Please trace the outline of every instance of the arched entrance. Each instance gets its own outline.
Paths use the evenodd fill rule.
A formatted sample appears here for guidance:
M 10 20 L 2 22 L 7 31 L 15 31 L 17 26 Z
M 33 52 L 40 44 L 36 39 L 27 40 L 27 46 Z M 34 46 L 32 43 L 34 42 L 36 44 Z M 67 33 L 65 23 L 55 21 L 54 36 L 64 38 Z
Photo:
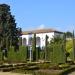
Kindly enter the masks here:
M 32 44 L 32 37 L 30 37 L 29 40 L 28 45 L 31 46 Z
M 25 47 L 27 40 L 26 42 L 26 38 L 23 38 L 22 46 L 23 44 Z
M 38 46 L 39 48 L 40 44 L 40 40 L 41 42 L 40 37 L 36 37 L 36 46 Z

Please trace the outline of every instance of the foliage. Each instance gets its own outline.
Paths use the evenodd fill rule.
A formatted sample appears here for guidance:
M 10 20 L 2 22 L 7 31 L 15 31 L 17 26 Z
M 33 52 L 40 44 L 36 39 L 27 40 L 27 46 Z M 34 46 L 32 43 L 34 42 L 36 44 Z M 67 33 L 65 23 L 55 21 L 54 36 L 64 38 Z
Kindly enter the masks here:
M 70 53 L 71 52 L 73 48 L 72 49 L 73 43 L 72 42 L 74 41 L 71 40 L 67 40 L 66 43 L 66 51 Z
M 41 69 L 49 69 L 50 65 L 50 63 L 41 63 L 43 64 L 38 64 L 38 67 Z
M 32 43 L 32 48 L 33 60 L 34 62 L 36 59 L 36 34 L 34 32 L 34 35 Z
M 44 50 L 40 50 L 40 60 L 44 60 L 45 56 L 45 54 Z
M 63 41 L 63 36 L 62 38 L 59 34 L 58 36 L 54 36 L 52 39 L 51 38 L 50 45 L 56 43 L 60 43 L 58 42 L 62 43 Z
M 36 50 L 36 61 L 38 61 L 40 57 L 40 47 L 37 47 Z
M 20 46 L 19 51 L 15 52 L 14 49 L 14 47 L 10 47 L 12 48 L 8 51 L 8 62 L 26 62 L 27 58 L 27 47 L 23 46 Z
M 74 60 L 75 52 L 74 51 L 75 50 L 73 46 L 75 46 L 75 44 L 73 43 L 73 39 L 69 40 L 66 41 L 66 51 L 67 51 L 67 53 L 69 53 L 68 60 L 73 61 Z M 75 40 L 74 41 L 75 41 Z M 74 44 L 74 45 L 73 45 Z
M 48 47 L 48 36 L 46 34 L 45 41 L 45 60 L 47 60 L 47 55 L 48 53 L 47 54 L 48 49 L 47 45 Z
M 15 20 L 13 15 L 11 15 L 10 8 L 10 6 L 6 4 L 0 4 L 0 44 L 1 46 L 6 45 L 6 46 L 9 50 L 9 47 L 8 46 L 12 45 L 16 46 L 18 42 L 18 37 L 20 36 L 21 30 L 21 29 L 16 27 L 16 25 Z
M 65 64 L 61 64 L 60 63 L 59 68 L 62 69 L 70 67 L 70 65 L 66 63 Z
M 62 46 L 59 42 L 59 44 L 55 44 L 53 47 L 53 63 L 58 63 L 56 64 L 61 63 L 65 63 L 65 52 L 63 46 L 63 44 Z
M 67 31 L 66 33 L 65 33 L 67 38 L 72 38 L 73 35 L 72 32 Z
M 0 49 L 0 61 L 2 61 L 2 51 Z
M 49 47 L 48 45 L 47 54 L 47 61 L 48 61 L 52 62 L 53 60 L 53 46 L 51 44 Z
M 19 37 L 19 45 L 22 46 L 22 37 Z
M 55 36 L 51 41 L 49 45 L 48 44 L 48 49 L 52 52 L 47 51 L 50 52 L 48 53 L 52 55 L 48 56 L 50 55 L 47 56 L 51 59 L 47 59 L 49 60 L 53 63 L 59 64 L 60 63 L 65 63 L 66 61 L 65 50 L 65 46 L 64 48 L 65 42 L 64 43 L 65 40 L 63 35 L 63 37 L 57 36 Z

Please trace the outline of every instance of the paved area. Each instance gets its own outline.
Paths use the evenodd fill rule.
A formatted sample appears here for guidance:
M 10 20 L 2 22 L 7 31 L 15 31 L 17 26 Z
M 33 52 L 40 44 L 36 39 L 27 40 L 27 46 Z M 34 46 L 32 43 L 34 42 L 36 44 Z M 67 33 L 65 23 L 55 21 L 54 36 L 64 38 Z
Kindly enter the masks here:
M 75 71 L 69 74 L 67 75 L 75 75 Z
M 5 72 L 0 72 L 0 75 L 32 75 L 30 74 L 23 74 L 17 73 Z

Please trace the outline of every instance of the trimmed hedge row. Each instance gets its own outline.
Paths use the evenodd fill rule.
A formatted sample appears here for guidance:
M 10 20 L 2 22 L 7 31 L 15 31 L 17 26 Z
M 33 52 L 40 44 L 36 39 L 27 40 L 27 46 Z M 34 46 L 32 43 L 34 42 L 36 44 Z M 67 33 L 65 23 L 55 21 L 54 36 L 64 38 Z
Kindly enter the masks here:
M 27 58 L 27 47 L 23 46 L 20 46 L 18 51 L 16 52 L 14 51 L 14 47 L 11 47 L 9 51 L 8 52 L 8 56 L 7 60 L 11 62 L 26 62 Z
M 48 55 L 47 56 L 47 60 L 52 62 L 53 63 L 58 64 L 67 62 L 66 61 L 66 57 L 64 48 L 62 44 L 58 43 L 58 45 L 56 42 L 55 44 L 50 46 L 47 51 Z

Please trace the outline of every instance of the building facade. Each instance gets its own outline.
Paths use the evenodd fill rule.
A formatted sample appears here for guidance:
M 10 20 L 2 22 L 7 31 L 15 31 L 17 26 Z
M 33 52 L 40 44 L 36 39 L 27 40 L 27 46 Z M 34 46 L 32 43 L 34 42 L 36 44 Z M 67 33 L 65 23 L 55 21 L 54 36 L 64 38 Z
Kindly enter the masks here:
M 39 48 L 45 47 L 45 43 L 46 35 L 48 36 L 48 42 L 50 42 L 50 40 L 54 37 L 58 35 L 61 35 L 63 33 L 52 29 L 37 29 L 39 30 L 26 31 L 23 32 L 21 38 L 22 36 L 22 45 L 29 46 L 33 45 L 32 44 L 32 39 L 34 36 L 34 32 L 36 35 L 36 47 L 41 47 Z

